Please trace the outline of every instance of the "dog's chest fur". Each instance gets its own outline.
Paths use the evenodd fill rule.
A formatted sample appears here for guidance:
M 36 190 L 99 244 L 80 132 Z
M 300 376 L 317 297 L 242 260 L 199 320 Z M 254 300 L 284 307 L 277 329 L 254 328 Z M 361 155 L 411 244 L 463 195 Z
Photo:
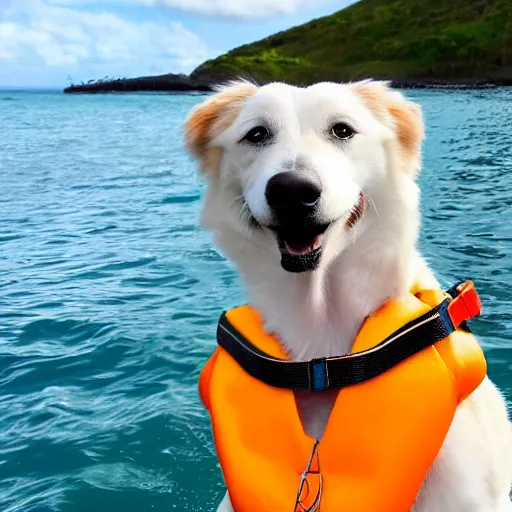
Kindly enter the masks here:
M 333 263 L 328 274 L 303 275 L 286 281 L 267 279 L 265 287 L 253 287 L 252 302 L 262 314 L 267 331 L 275 333 L 289 351 L 292 360 L 304 360 L 341 355 L 349 352 L 364 320 L 389 298 L 406 292 L 411 283 L 413 262 L 392 260 L 385 262 L 381 259 L 378 272 L 372 272 L 373 267 L 371 260 L 376 256 L 369 253 L 356 259 L 348 250 L 346 255 Z M 298 408 L 306 433 L 316 438 L 322 436 L 338 392 L 314 393 L 303 391 L 295 394 Z

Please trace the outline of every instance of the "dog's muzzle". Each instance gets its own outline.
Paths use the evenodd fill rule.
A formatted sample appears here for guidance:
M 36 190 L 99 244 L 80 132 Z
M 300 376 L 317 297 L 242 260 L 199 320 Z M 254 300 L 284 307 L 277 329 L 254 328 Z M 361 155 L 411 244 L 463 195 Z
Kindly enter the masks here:
M 268 182 L 266 188 L 266 199 L 274 221 L 271 228 L 276 234 L 279 248 L 282 256 L 281 263 L 284 269 L 290 272 L 302 272 L 314 270 L 318 265 L 322 252 L 322 236 L 329 224 L 317 222 L 317 214 L 322 192 L 319 181 L 313 176 L 306 176 L 293 172 L 281 172 L 272 177 Z
M 275 175 L 268 182 L 266 188 L 266 198 L 268 205 L 272 212 L 273 223 L 268 227 L 275 232 L 281 256 L 281 265 L 288 272 L 300 273 L 314 270 L 318 267 L 322 254 L 324 240 L 326 231 L 335 221 L 327 221 L 319 214 L 319 206 L 322 192 L 319 181 L 313 176 L 306 176 L 292 172 L 283 172 Z M 348 212 L 345 221 L 345 227 L 348 232 L 359 222 L 364 210 L 364 194 L 360 193 L 357 203 L 352 210 Z

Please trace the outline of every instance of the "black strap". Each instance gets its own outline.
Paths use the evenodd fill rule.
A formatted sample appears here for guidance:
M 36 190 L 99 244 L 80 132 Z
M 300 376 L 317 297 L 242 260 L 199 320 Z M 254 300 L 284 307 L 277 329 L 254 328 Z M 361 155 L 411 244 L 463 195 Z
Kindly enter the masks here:
M 439 305 L 423 315 L 405 325 L 374 347 L 362 352 L 336 357 L 317 359 L 306 362 L 293 362 L 273 357 L 258 349 L 237 330 L 229 321 L 225 313 L 223 313 L 218 324 L 217 339 L 219 346 L 226 350 L 249 375 L 273 387 L 292 389 L 308 389 L 315 392 L 331 389 L 339 389 L 369 380 L 387 371 L 406 359 L 449 336 L 456 329 L 449 315 L 448 308 L 451 301 L 449 297 Z

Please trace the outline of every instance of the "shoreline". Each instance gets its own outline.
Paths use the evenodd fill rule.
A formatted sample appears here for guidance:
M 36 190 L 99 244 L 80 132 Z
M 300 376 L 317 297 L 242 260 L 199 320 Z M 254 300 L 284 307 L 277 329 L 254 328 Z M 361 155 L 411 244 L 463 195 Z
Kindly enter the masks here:
M 209 92 L 213 90 L 213 85 L 205 80 L 195 79 L 185 75 L 168 74 L 164 75 L 134 78 L 122 78 L 105 80 L 91 81 L 87 83 L 73 84 L 65 88 L 63 92 L 67 94 L 71 93 L 86 93 L 90 94 L 97 93 L 141 92 Z
M 141 92 L 212 92 L 218 84 L 224 81 L 218 81 L 192 78 L 186 75 L 179 75 L 170 74 L 150 77 L 113 79 L 109 80 L 90 81 L 82 84 L 72 84 L 64 89 L 65 94 L 93 94 Z M 448 80 L 440 78 L 413 78 L 409 79 L 383 79 L 389 81 L 392 87 L 398 89 L 486 89 L 512 86 L 512 79 L 495 79 L 487 78 Z

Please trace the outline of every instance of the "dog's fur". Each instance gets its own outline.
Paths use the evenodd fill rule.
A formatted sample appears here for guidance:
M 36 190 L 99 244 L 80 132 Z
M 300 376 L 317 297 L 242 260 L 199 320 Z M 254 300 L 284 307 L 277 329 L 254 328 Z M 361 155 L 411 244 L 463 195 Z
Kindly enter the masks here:
M 266 328 L 278 336 L 294 360 L 304 360 L 348 353 L 364 319 L 388 299 L 408 292 L 415 282 L 422 287 L 440 287 L 416 248 L 419 226 L 419 192 L 415 179 L 420 169 L 423 122 L 420 108 L 381 82 L 366 81 L 349 84 L 320 83 L 304 89 L 277 83 L 259 87 L 245 81 L 228 84 L 192 111 L 186 123 L 186 140 L 190 152 L 200 160 L 208 183 L 201 223 L 213 232 L 216 244 L 237 265 L 243 276 L 251 304 L 261 313 Z M 460 405 L 444 444 L 418 495 L 412 512 L 512 512 L 509 494 L 512 477 L 512 432 L 503 398 L 487 378 L 475 392 Z M 323 237 L 323 250 L 318 266 L 309 272 L 291 273 L 283 269 L 275 232 L 268 228 L 272 223 L 272 214 L 266 200 L 265 189 L 269 178 L 284 170 L 305 174 L 312 173 L 322 182 L 321 217 L 331 223 Z M 333 393 L 319 394 L 299 393 L 297 402 L 306 433 L 321 437 L 335 397 Z M 265 146 L 249 146 L 241 140 L 249 130 L 260 124 L 271 128 L 272 140 Z M 348 122 L 357 134 L 347 141 L 333 140 L 329 130 L 334 122 Z M 218 511 L 229 512 L 232 508 L 227 494 Z M 352 219 L 359 198 L 363 199 L 360 218 Z

